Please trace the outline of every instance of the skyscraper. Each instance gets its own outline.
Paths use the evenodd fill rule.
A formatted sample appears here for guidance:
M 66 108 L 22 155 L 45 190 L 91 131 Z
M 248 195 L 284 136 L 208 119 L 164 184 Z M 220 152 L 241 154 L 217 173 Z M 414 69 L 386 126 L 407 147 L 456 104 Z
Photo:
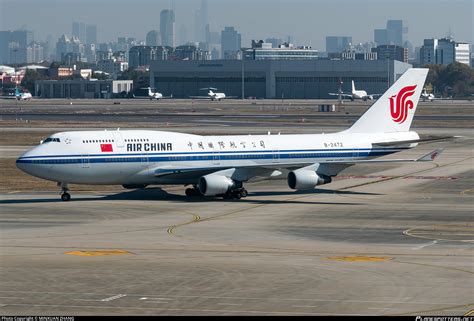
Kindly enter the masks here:
M 85 42 L 86 32 L 86 28 L 85 23 L 81 22 L 73 22 L 72 25 L 72 35 L 77 37 L 80 41 L 84 43 Z
M 155 30 L 152 30 L 148 32 L 146 36 L 146 45 L 149 46 L 157 46 L 161 44 L 161 41 L 159 32 Z
M 175 15 L 173 10 L 166 9 L 161 11 L 160 16 L 160 25 L 161 41 L 163 46 L 175 47 Z
M 398 46 L 402 46 L 403 44 L 403 21 L 401 20 L 388 20 L 387 23 L 387 38 L 388 44 L 393 44 Z
M 425 39 L 423 45 L 420 50 L 420 65 L 423 66 L 427 64 L 443 64 L 445 65 L 453 63 L 455 61 L 469 65 L 469 59 L 470 53 L 469 44 L 456 42 L 449 38 L 438 39 L 434 38 L 432 39 Z
M 385 29 L 374 29 L 374 41 L 379 45 L 392 45 L 403 46 L 403 20 L 387 20 L 387 24 Z
M 200 21 L 199 25 L 199 29 L 200 37 L 199 41 L 204 42 L 206 41 L 206 27 L 209 23 L 208 18 L 208 4 L 207 0 L 201 0 L 201 4 L 199 14 Z
M 326 52 L 331 53 L 339 53 L 349 48 L 352 42 L 352 37 L 348 36 L 327 36 L 326 39 Z
M 86 28 L 86 39 L 85 43 L 88 44 L 97 44 L 97 26 L 95 25 L 87 25 Z
M 226 27 L 221 33 L 222 55 L 224 59 L 236 59 L 241 47 L 241 34 L 236 31 L 233 27 Z

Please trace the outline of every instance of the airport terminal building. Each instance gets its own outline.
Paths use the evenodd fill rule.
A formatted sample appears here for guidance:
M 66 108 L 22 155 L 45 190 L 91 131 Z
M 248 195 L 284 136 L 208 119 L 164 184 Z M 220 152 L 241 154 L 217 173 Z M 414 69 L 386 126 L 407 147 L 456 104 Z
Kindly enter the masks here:
M 251 97 L 273 99 L 317 99 L 338 98 L 328 93 L 337 93 L 339 88 L 339 81 L 343 81 L 342 90 L 346 92 L 351 92 L 351 80 L 355 81 L 356 89 L 366 90 L 370 94 L 382 93 L 412 65 L 395 60 L 333 60 L 319 59 L 317 60 L 231 60 L 197 61 L 153 61 L 150 66 L 150 85 L 164 95 L 172 95 L 176 98 L 189 98 L 189 96 L 201 96 L 207 93 L 200 88 L 214 87 L 228 96 L 236 96 L 241 98 L 244 91 L 244 98 Z
M 111 98 L 131 92 L 133 89 L 133 80 L 95 80 L 75 79 L 73 80 L 40 80 L 35 82 L 35 96 L 42 98 L 77 98 L 81 99 L 88 98 Z

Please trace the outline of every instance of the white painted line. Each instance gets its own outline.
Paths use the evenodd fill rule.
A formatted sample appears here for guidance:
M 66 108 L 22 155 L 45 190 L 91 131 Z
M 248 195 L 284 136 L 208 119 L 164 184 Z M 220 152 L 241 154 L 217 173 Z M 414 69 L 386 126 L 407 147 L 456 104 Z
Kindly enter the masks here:
M 358 313 L 350 314 L 335 313 L 325 312 L 309 312 L 277 311 L 253 310 L 236 310 L 214 309 L 172 308 L 159 308 L 169 311 L 203 312 L 222 313 L 240 313 L 267 314 L 289 314 L 300 315 L 301 313 L 305 313 L 309 315 L 332 315 L 355 316 L 364 316 L 367 314 L 356 314 Z M 75 305 L 44 304 L 20 304 L 7 304 L 10 306 L 17 306 L 40 307 L 79 308 L 80 309 L 88 308 L 95 309 L 118 309 L 114 306 L 97 306 Z M 150 307 L 145 308 L 139 307 L 126 306 L 122 306 L 119 308 L 134 310 L 151 310 L 154 309 Z
M 100 301 L 105 302 L 110 302 L 110 301 L 118 299 L 126 296 L 126 294 L 120 294 L 110 297 L 100 300 Z
M 317 306 L 312 306 L 298 305 L 292 305 L 292 307 L 301 308 L 317 308 Z
M 240 306 L 243 304 L 228 303 L 218 303 L 218 305 L 227 305 L 236 306 Z
M 413 250 L 419 250 L 425 248 L 425 247 L 433 245 L 437 243 L 437 240 L 434 240 L 434 241 L 424 244 L 420 245 L 422 246 L 414 247 Z

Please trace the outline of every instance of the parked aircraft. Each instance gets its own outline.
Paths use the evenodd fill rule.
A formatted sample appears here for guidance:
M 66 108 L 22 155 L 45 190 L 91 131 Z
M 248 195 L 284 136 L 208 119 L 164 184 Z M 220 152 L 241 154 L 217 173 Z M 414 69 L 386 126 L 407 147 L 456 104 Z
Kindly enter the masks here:
M 157 99 L 155 100 L 159 100 L 167 98 L 172 98 L 172 94 L 171 96 L 163 96 L 163 94 L 156 91 L 154 92 L 151 87 L 147 87 L 143 89 L 148 89 L 148 95 L 150 100 Z
M 349 93 L 344 93 L 341 89 L 339 93 L 329 93 L 329 95 L 335 96 L 339 96 L 348 98 L 353 101 L 356 99 L 361 99 L 365 101 L 369 100 L 373 100 L 376 97 L 381 96 L 381 94 L 370 94 L 370 95 L 364 90 L 356 90 L 355 85 L 353 79 L 352 82 L 352 91 Z
M 31 93 L 22 91 L 20 87 L 16 87 L 15 90 L 15 96 L 17 100 L 30 100 L 32 99 L 32 95 Z
M 213 101 L 215 100 L 220 101 L 220 100 L 228 98 L 229 99 L 234 98 L 238 98 L 235 96 L 226 96 L 226 94 L 222 92 L 221 93 L 217 92 L 213 92 L 218 89 L 217 88 L 209 87 L 205 87 L 207 88 L 202 88 L 199 90 L 209 90 L 207 94 L 207 96 L 190 96 L 190 98 L 197 99 L 209 99 Z
M 62 190 L 61 200 L 68 201 L 71 197 L 68 191 L 68 184 L 116 184 L 128 188 L 143 188 L 148 185 L 179 184 L 193 187 L 186 190 L 187 195 L 221 196 L 225 198 L 244 198 L 248 193 L 243 184 L 252 179 L 282 177 L 286 173 L 289 188 L 299 190 L 312 189 L 319 185 L 330 183 L 333 177 L 347 167 L 358 164 L 369 164 L 383 162 L 421 162 L 434 160 L 440 153 L 440 149 L 415 159 L 374 159 L 412 148 L 423 141 L 415 131 L 409 131 L 428 70 L 412 68 L 405 72 L 349 129 L 332 134 L 205 136 L 171 132 L 147 130 L 83 131 L 62 132 L 51 135 L 39 145 L 19 157 L 16 162 L 18 168 L 34 176 L 57 182 Z
M 452 99 L 451 97 L 447 98 L 439 97 L 435 97 L 435 95 L 431 93 L 427 93 L 426 89 L 425 88 L 421 94 L 421 100 L 422 98 L 423 102 L 428 101 L 426 100 L 433 102 L 431 101 L 438 100 L 447 100 Z
M 15 86 L 15 91 L 16 92 L 12 93 L 7 94 L 9 95 L 3 96 L 0 98 L 7 99 L 26 100 L 31 100 L 32 98 L 32 94 L 26 91 L 27 92 L 22 91 L 20 87 L 18 85 L 16 88 Z

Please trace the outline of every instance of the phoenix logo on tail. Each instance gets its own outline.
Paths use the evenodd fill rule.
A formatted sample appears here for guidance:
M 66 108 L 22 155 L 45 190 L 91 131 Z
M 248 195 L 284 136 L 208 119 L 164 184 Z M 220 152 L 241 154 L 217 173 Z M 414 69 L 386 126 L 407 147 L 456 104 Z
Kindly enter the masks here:
M 407 118 L 408 114 L 408 109 L 412 109 L 414 106 L 413 100 L 406 100 L 413 95 L 417 86 L 413 85 L 414 86 L 407 86 L 401 89 L 398 94 L 390 97 L 390 108 L 391 114 L 393 121 L 400 124 L 404 122 Z M 396 96 L 396 102 L 393 101 Z

